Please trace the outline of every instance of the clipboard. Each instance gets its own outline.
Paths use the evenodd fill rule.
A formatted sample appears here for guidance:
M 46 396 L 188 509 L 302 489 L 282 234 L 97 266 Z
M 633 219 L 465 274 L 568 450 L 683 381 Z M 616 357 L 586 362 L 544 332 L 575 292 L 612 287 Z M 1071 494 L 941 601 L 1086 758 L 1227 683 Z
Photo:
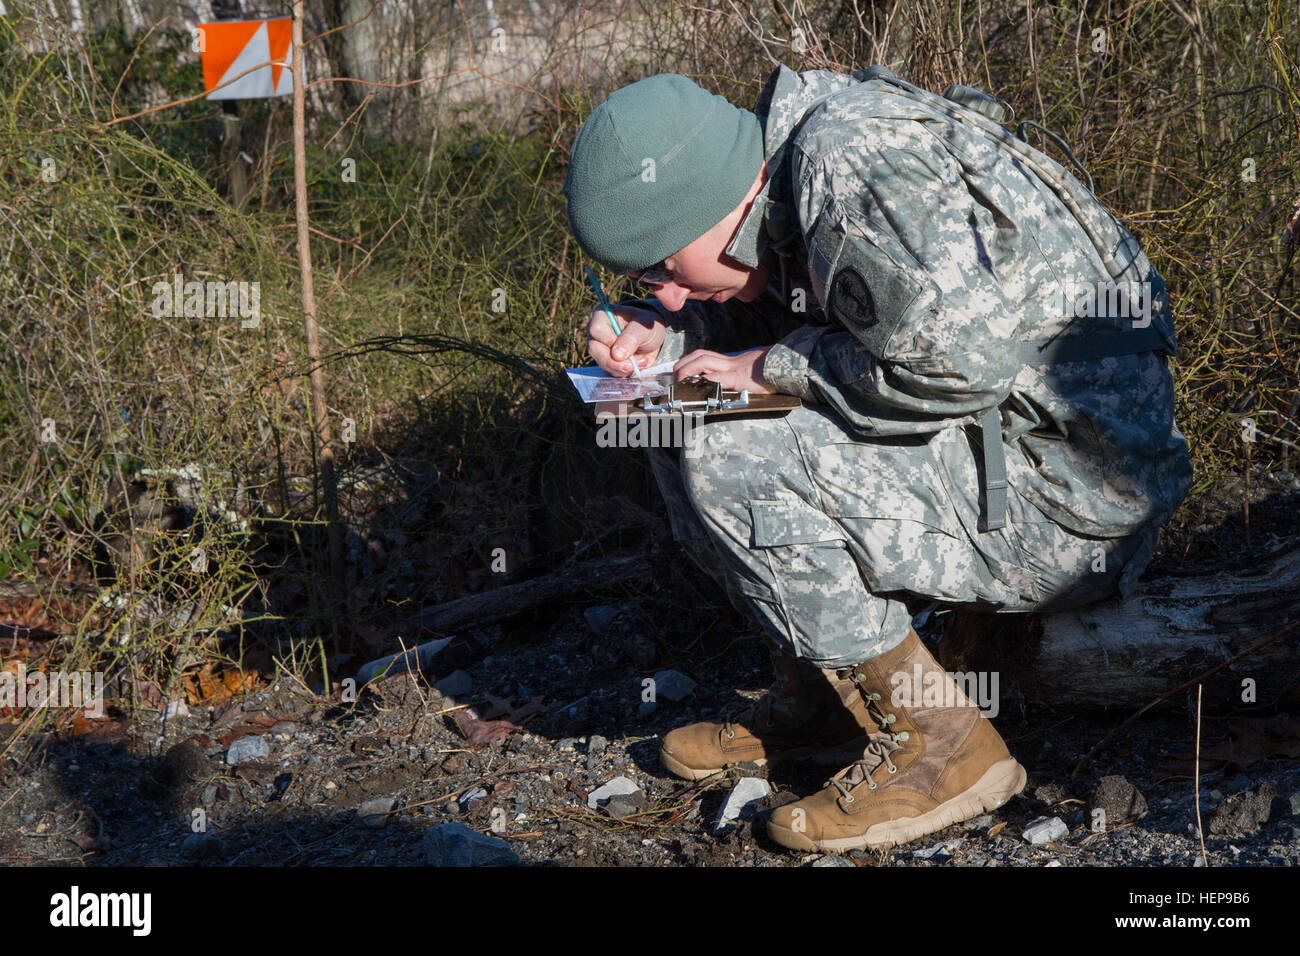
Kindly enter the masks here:
M 696 375 L 668 385 L 667 395 L 637 399 L 633 401 L 608 401 L 595 403 L 597 419 L 613 416 L 619 418 L 663 418 L 675 416 L 697 416 L 704 419 L 757 414 L 781 414 L 801 406 L 803 401 L 797 396 L 775 393 L 751 393 L 747 390 L 729 390 L 701 375 Z

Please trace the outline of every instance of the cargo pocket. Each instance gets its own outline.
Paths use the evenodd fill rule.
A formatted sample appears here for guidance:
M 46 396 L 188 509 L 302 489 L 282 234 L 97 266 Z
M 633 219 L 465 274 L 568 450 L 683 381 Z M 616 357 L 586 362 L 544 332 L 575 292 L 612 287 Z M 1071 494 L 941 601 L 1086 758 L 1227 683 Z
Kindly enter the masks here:
M 1050 522 L 1032 529 L 1040 535 L 1036 541 L 1028 530 L 1018 528 L 1018 544 L 1025 556 L 1026 564 L 1035 568 L 1041 582 L 1037 599 L 1037 610 L 1055 612 L 1088 605 L 1115 597 L 1128 598 L 1154 550 L 1158 528 L 1145 529 L 1124 538 L 1096 538 L 1077 535 Z
M 750 504 L 753 525 L 753 546 L 766 571 L 766 583 L 751 578 L 737 582 L 739 589 L 754 601 L 756 611 L 768 621 L 770 631 L 783 637 L 796 657 L 823 660 L 835 659 L 859 643 L 871 625 L 864 584 L 843 529 L 831 517 L 793 496 L 770 499 L 753 499 Z
M 996 579 L 966 533 L 933 462 L 933 451 L 924 440 L 899 438 L 891 441 L 829 444 L 812 450 L 809 464 L 821 492 L 847 538 L 868 588 L 875 594 L 902 592 L 948 602 L 1020 603 L 1018 595 Z

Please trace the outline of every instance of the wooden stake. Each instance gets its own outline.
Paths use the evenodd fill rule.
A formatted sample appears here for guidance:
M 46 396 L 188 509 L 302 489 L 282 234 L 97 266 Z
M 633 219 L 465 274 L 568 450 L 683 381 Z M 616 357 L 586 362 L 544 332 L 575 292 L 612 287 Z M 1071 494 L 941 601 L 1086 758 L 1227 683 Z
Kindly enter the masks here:
M 229 194 L 231 205 L 238 211 L 242 212 L 248 195 L 248 185 L 244 159 L 242 153 L 242 117 L 232 101 L 223 101 L 223 105 L 228 107 L 222 114 L 223 126 L 221 153 L 221 163 L 228 172 Z
M 305 130 L 305 82 L 303 66 L 303 34 L 302 29 L 304 0 L 294 0 L 292 11 L 293 138 L 296 218 L 307 357 L 310 365 L 309 375 L 311 410 L 314 437 L 321 451 L 319 461 L 327 509 L 330 575 L 333 585 L 331 590 L 336 612 L 345 612 L 346 586 L 342 532 L 338 514 L 334 460 L 323 375 L 320 365 L 319 333 L 314 293 L 306 183 Z

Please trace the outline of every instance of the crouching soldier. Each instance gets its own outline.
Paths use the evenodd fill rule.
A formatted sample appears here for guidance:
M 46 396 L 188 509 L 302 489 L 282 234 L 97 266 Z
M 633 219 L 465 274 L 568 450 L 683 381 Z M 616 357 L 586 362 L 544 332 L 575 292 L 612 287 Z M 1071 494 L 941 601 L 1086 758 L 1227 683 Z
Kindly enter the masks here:
M 761 626 L 773 652 L 777 682 L 749 713 L 736 720 L 679 727 L 662 741 L 662 764 L 677 776 L 696 780 L 738 762 L 840 754 L 843 766 L 820 792 L 774 811 L 768 829 L 778 843 L 805 851 L 894 846 L 998 807 L 1023 788 L 1026 776 L 991 723 L 931 657 L 912 627 L 913 614 L 934 601 L 1016 612 L 1064 609 L 1130 591 L 1152 555 L 1158 532 L 1191 485 L 1187 444 L 1173 421 L 1173 325 L 1162 281 L 1132 235 L 1063 167 L 1001 126 L 998 103 L 975 89 L 956 87 L 937 97 L 878 67 L 850 75 L 781 68 L 769 78 L 754 110 L 742 110 L 678 75 L 656 75 L 615 92 L 588 116 L 573 144 L 565 189 L 570 226 L 583 251 L 611 270 L 637 277 L 654 295 L 614 307 L 625 327 L 618 337 L 598 311 L 588 325 L 589 354 L 613 375 L 673 359 L 677 378 L 700 373 L 726 387 L 799 395 L 804 405 L 784 415 L 708 419 L 690 456 L 652 448 L 652 464 L 677 538 Z

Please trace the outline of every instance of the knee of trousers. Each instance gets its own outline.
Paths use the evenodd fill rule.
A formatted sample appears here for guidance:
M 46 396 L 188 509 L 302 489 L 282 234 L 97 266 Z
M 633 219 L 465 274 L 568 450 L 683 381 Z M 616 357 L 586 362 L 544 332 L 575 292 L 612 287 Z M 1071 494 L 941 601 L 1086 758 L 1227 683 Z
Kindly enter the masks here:
M 749 504 L 750 492 L 742 472 L 738 475 L 723 462 L 719 462 L 714 465 L 695 463 L 684 467 L 683 474 L 685 494 L 689 504 L 704 524 L 715 531 L 721 523 L 734 528 L 737 522 L 746 525 L 749 521 Z
M 758 596 L 770 601 L 777 601 L 777 591 L 773 586 L 770 562 L 755 527 L 754 500 L 755 490 L 767 487 L 768 481 L 764 476 L 773 473 L 775 462 L 758 452 L 762 445 L 753 440 L 754 428 L 724 427 L 726 422 L 713 422 L 706 438 L 699 443 L 698 454 L 690 457 L 683 455 L 681 472 L 685 497 L 706 532 L 715 554 L 717 574 L 723 578 L 729 592 L 739 592 L 751 598 Z
M 785 430 L 752 427 L 718 431 L 714 441 L 703 441 L 695 458 L 683 458 L 684 488 L 714 542 L 729 595 L 740 594 L 765 633 L 786 653 L 824 667 L 853 665 L 883 652 L 904 638 L 911 623 L 905 605 L 869 594 L 844 528 L 813 504 L 817 496 L 802 457 Z

